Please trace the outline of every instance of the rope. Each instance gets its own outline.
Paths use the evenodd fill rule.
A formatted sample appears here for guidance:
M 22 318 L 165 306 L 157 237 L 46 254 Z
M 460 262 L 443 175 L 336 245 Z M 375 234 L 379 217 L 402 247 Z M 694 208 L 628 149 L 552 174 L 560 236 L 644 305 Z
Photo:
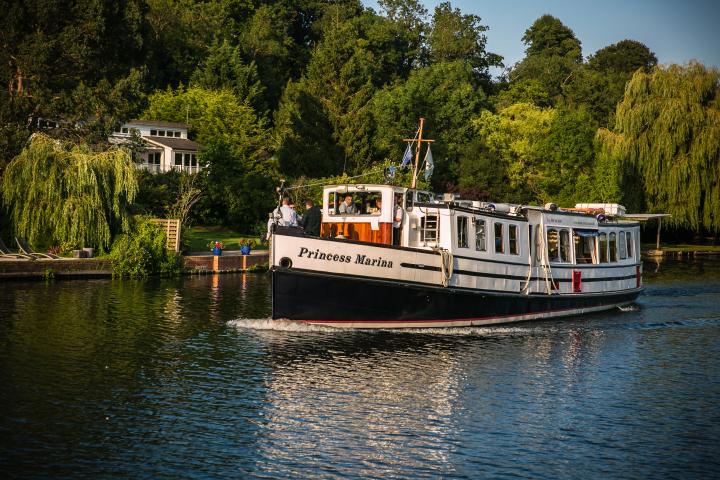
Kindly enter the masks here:
M 451 279 L 453 275 L 454 265 L 454 260 L 452 252 L 445 249 L 440 250 L 441 264 L 442 281 L 443 287 L 448 287 Z

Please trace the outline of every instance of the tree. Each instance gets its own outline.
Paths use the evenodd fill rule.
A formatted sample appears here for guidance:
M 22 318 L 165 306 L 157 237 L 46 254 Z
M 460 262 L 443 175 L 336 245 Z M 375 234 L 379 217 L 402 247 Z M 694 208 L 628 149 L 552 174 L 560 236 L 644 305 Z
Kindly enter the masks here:
M 72 243 L 77 246 L 90 246 L 104 249 L 109 247 L 114 234 L 129 229 L 128 207 L 133 201 L 138 189 L 135 164 L 131 160 L 129 152 L 116 147 L 100 152 L 92 151 L 87 145 L 72 145 L 35 133 L 25 149 L 8 166 L 3 179 L 3 198 L 10 211 L 16 233 L 32 242 Z
M 432 29 L 428 39 L 431 61 L 436 63 L 460 60 L 470 64 L 480 79 L 488 84 L 489 78 L 489 68 L 493 66 L 502 66 L 502 57 L 486 51 L 486 37 L 484 32 L 488 30 L 487 26 L 481 24 L 481 18 L 476 15 L 463 15 L 459 9 L 453 9 L 449 2 L 442 2 L 435 9 L 432 24 Z
M 650 72 L 637 71 L 628 84 L 623 99 L 618 106 L 614 132 L 620 137 L 608 145 L 638 171 L 642 180 L 647 205 L 650 210 L 671 213 L 669 224 L 700 231 L 704 228 L 712 232 L 720 232 L 720 131 L 720 72 L 716 69 L 708 69 L 696 62 L 685 65 L 655 66 Z
M 521 39 L 526 46 L 526 57 L 540 56 L 545 57 L 557 56 L 566 58 L 579 64 L 582 60 L 581 43 L 575 36 L 574 32 L 566 26 L 557 18 L 546 14 L 537 19 L 526 31 Z

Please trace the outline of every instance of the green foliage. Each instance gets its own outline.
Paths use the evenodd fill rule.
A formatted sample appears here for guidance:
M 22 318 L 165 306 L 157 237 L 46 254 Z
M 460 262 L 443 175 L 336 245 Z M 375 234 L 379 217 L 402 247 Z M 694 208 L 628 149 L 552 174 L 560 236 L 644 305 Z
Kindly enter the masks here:
M 523 43 L 527 45 L 526 54 L 529 57 L 537 56 L 546 57 L 551 57 L 556 56 L 563 57 L 575 62 L 582 62 L 581 42 L 576 38 L 574 32 L 566 26 L 557 18 L 546 14 L 537 19 L 532 26 L 527 29 L 522 38 Z
M 49 240 L 53 243 L 71 242 L 76 244 L 98 248 L 108 248 L 114 234 L 129 227 L 127 208 L 133 201 L 138 189 L 135 166 L 126 150 L 114 147 L 96 153 L 85 145 L 74 145 L 55 140 L 41 134 L 34 134 L 27 146 L 8 166 L 3 177 L 3 198 L 10 211 L 16 233 L 32 242 Z
M 713 232 L 720 231 L 720 140 L 720 72 L 693 62 L 686 66 L 671 65 L 667 67 L 656 67 L 649 73 L 638 70 L 628 84 L 623 101 L 618 105 L 615 127 L 616 139 L 606 133 L 601 136 L 607 147 L 625 158 L 640 173 L 649 210 L 671 213 L 669 224 L 698 231 L 704 228 Z
M 118 236 L 113 243 L 110 255 L 112 262 L 113 276 L 133 278 L 159 274 L 164 275 L 173 275 L 179 273 L 182 266 L 182 259 L 177 253 L 170 251 L 166 248 L 166 236 L 162 229 L 147 219 L 140 217 L 129 232 Z

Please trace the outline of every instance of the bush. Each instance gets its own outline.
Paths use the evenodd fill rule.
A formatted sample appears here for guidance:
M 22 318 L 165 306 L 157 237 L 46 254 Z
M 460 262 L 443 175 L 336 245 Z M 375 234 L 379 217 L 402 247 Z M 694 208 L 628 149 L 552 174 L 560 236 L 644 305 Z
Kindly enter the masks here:
M 158 226 L 152 223 L 147 218 L 137 221 L 131 231 L 123 235 L 119 235 L 113 243 L 110 256 L 113 261 L 113 276 L 122 277 L 145 277 L 156 274 L 167 275 L 174 275 L 179 273 L 181 266 L 181 256 L 166 249 L 166 235 Z

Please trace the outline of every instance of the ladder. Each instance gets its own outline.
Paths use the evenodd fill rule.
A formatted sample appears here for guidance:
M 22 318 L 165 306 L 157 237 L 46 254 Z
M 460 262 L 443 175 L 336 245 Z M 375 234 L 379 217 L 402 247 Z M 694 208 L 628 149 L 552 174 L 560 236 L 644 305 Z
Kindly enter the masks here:
M 438 247 L 439 237 L 439 215 L 435 214 L 436 215 L 426 215 L 421 218 L 421 227 L 420 231 L 421 239 L 420 239 L 424 246 Z

